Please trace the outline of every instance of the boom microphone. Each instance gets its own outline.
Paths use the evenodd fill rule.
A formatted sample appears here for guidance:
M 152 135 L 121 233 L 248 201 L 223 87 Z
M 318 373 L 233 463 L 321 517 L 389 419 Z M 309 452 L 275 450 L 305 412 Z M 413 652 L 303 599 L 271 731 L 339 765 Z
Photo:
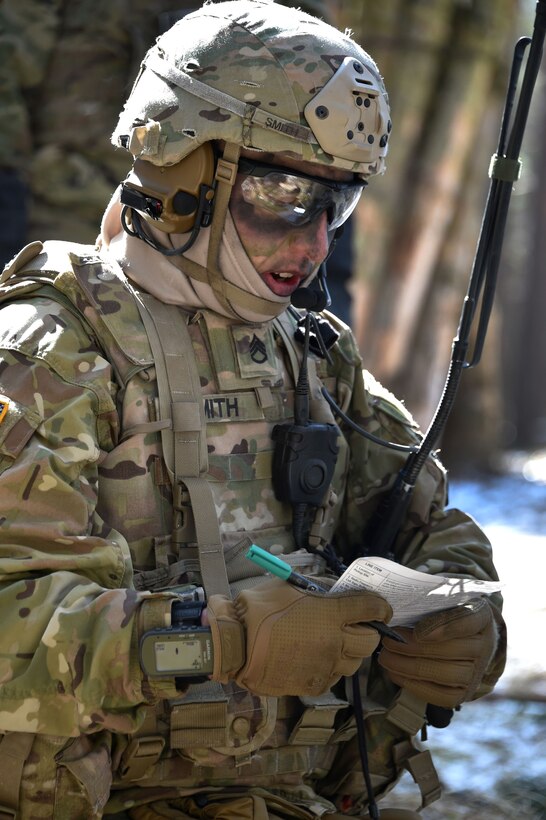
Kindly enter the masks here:
M 322 262 L 317 276 L 317 280 L 320 290 L 309 287 L 301 287 L 295 290 L 291 297 L 291 303 L 294 307 L 311 311 L 320 312 L 331 305 L 331 297 L 327 286 L 326 279 L 327 274 L 325 262 Z
M 309 287 L 299 287 L 291 296 L 291 303 L 294 307 L 311 311 L 321 311 L 325 309 L 327 305 L 327 299 L 326 294 L 322 291 L 318 291 Z

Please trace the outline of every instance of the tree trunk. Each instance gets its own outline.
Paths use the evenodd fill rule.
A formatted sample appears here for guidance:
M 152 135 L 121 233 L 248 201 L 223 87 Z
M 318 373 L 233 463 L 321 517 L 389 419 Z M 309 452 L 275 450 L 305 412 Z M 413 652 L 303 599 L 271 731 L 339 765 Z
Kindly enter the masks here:
M 338 11 L 340 23 L 353 27 L 355 38 L 376 58 L 390 94 L 393 124 L 386 177 L 373 180 L 356 213 L 357 223 L 353 323 L 366 366 L 405 401 L 423 426 L 428 425 L 441 394 L 473 258 L 487 192 L 489 160 L 496 147 L 518 7 L 517 0 L 480 0 L 471 4 L 455 0 L 399 0 L 380 4 L 372 0 L 353 0 Z M 485 461 L 500 443 L 498 353 L 491 329 L 483 362 L 471 381 L 478 393 L 470 403 L 476 410 L 470 423 L 458 425 L 458 438 L 462 433 L 469 450 Z
M 544 92 L 546 87 L 546 68 L 543 63 L 539 89 L 542 93 L 538 96 L 541 102 L 536 139 L 530 162 L 533 188 L 529 196 L 532 219 L 532 228 L 530 232 L 529 252 L 524 269 L 515 271 L 515 275 L 524 276 L 526 285 L 523 291 L 521 316 L 517 336 L 513 340 L 518 354 L 511 383 L 514 399 L 515 445 L 521 448 L 546 447 L 546 323 L 545 319 L 546 289 L 546 154 L 544 146 L 544 135 L 546 131 L 546 104 Z

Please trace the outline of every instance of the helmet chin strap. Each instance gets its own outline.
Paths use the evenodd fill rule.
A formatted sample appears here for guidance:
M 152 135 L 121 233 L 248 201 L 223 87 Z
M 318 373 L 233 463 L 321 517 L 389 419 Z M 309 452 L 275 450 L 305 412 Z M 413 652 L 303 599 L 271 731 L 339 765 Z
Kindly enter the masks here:
M 217 159 L 217 165 L 215 174 L 216 188 L 213 219 L 211 225 L 207 261 L 207 268 L 209 276 L 209 282 L 217 298 L 224 308 L 237 314 L 229 300 L 226 291 L 226 282 L 220 269 L 220 247 L 232 190 L 236 180 L 240 148 L 238 144 L 225 142 L 223 157 Z
M 218 159 L 215 177 L 216 187 L 213 218 L 211 224 L 206 267 L 183 256 L 178 263 L 189 277 L 210 285 L 215 296 L 228 315 L 236 319 L 247 321 L 240 313 L 241 309 L 263 317 L 264 321 L 279 312 L 279 302 L 260 297 L 226 280 L 220 268 L 220 251 L 232 189 L 236 179 L 240 146 L 234 143 L 226 143 L 222 157 Z

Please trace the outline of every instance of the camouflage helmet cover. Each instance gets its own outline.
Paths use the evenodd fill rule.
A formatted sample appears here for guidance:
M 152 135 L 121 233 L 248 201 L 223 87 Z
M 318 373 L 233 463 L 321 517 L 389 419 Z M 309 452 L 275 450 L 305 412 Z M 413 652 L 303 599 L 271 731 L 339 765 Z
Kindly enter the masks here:
M 215 139 L 262 151 L 289 152 L 301 159 L 353 171 L 365 177 L 383 172 L 390 127 L 388 98 L 375 61 L 350 38 L 326 23 L 301 11 L 266 0 L 231 0 L 206 5 L 185 17 L 161 36 L 147 54 L 111 141 L 128 149 L 133 156 L 163 166 L 176 164 L 201 144 Z

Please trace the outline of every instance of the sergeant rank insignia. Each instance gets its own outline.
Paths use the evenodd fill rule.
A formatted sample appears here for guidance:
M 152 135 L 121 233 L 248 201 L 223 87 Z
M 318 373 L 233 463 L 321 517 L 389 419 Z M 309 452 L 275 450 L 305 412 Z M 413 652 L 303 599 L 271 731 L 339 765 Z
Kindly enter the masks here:
M 268 359 L 266 346 L 262 340 L 255 334 L 254 334 L 250 342 L 249 349 L 250 356 L 253 361 L 258 364 L 263 364 Z

